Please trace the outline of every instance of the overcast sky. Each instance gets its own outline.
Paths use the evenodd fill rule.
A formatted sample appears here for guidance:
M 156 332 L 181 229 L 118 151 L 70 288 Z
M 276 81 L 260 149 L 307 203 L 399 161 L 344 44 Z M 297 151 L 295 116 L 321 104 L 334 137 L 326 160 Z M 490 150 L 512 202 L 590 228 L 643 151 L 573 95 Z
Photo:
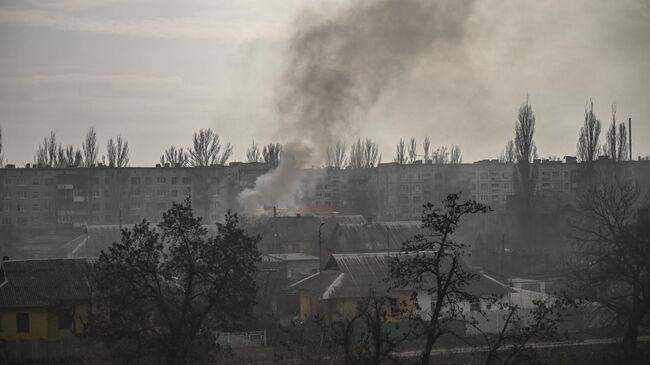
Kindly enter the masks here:
M 274 92 L 283 70 L 287 45 L 296 17 L 307 9 L 324 14 L 337 12 L 349 1 L 233 0 L 0 0 L 0 122 L 3 138 L 3 152 L 11 164 L 31 163 L 37 144 L 53 129 L 61 143 L 78 145 L 89 127 L 94 126 L 102 143 L 100 154 L 105 154 L 105 141 L 120 134 L 130 142 L 132 166 L 152 166 L 169 145 L 188 146 L 195 129 L 210 127 L 235 146 L 234 160 L 242 160 L 252 139 L 265 144 L 278 135 L 279 116 L 274 103 Z M 578 131 L 582 123 L 585 102 L 593 97 L 596 111 L 606 126 L 611 122 L 610 103 L 617 102 L 619 120 L 632 116 L 634 156 L 650 153 L 650 0 L 505 1 L 483 0 L 476 4 L 466 26 L 466 36 L 449 50 L 426 57 L 388 87 L 375 106 L 343 134 L 348 138 L 369 137 L 379 142 L 384 161 L 391 160 L 398 138 L 429 135 L 434 146 L 460 144 L 466 162 L 495 157 L 512 134 L 517 110 L 528 94 L 537 116 L 536 142 L 541 156 L 574 155 Z

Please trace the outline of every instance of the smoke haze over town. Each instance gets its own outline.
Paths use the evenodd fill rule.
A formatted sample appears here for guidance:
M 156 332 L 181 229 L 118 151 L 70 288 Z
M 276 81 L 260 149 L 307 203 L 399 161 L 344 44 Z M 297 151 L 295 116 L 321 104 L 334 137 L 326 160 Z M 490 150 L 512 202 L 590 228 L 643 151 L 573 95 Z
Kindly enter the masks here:
M 193 364 L 290 365 L 474 364 L 479 365 L 547 364 L 642 365 L 650 360 L 650 0 L 236 0 L 0 0 L 0 364 L 187 365 Z
M 285 73 L 291 36 L 298 27 L 338 16 L 352 1 L 240 1 L 235 4 L 219 1 L 155 2 L 143 1 L 59 1 L 3 1 L 0 5 L 0 42 L 4 48 L 0 60 L 0 122 L 5 136 L 4 152 L 11 163 L 22 164 L 32 161 L 35 148 L 49 129 L 55 130 L 61 142 L 78 144 L 88 127 L 94 126 L 102 140 L 120 133 L 132 143 L 132 165 L 152 166 L 167 145 L 189 146 L 193 130 L 211 127 L 234 146 L 233 160 L 242 161 L 252 140 L 263 143 L 289 138 L 276 127 L 285 122 L 274 97 Z M 517 108 L 528 93 L 538 115 L 537 142 L 540 156 L 575 155 L 575 140 L 587 99 L 593 98 L 597 116 L 607 122 L 611 103 L 616 102 L 620 119 L 630 116 L 635 120 L 633 143 L 638 156 L 648 154 L 647 137 L 650 126 L 645 120 L 650 111 L 644 91 L 650 83 L 650 4 L 644 0 L 621 1 L 461 2 L 466 9 L 454 43 L 427 48 L 419 60 L 388 84 L 367 112 L 355 115 L 356 122 L 344 132 L 351 139 L 368 137 L 378 142 L 384 162 L 391 159 L 397 138 L 430 134 L 434 146 L 450 142 L 461 146 L 466 162 L 495 157 L 511 134 Z M 157 138 L 149 138 L 155 129 Z

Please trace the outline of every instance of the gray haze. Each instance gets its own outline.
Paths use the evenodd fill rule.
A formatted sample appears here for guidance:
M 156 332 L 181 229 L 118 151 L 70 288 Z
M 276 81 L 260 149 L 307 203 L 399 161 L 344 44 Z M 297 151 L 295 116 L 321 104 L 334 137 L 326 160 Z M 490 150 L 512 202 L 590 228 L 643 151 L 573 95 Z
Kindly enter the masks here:
M 255 190 L 242 192 L 241 200 L 248 213 L 258 212 L 266 205 L 287 205 L 286 200 L 293 201 L 301 171 L 310 164 L 321 165 L 326 147 L 350 138 L 349 131 L 358 129 L 358 122 L 377 101 L 388 86 L 421 60 L 424 54 L 445 53 L 447 49 L 459 43 L 465 31 L 465 25 L 472 8 L 472 1 L 380 0 L 370 2 L 360 1 L 342 9 L 335 16 L 320 18 L 313 14 L 302 14 L 290 42 L 286 68 L 278 84 L 276 100 L 280 114 L 280 122 L 275 131 L 276 136 L 291 139 L 286 146 L 278 169 L 258 179 Z
M 121 134 L 130 141 L 133 165 L 152 165 L 168 145 L 189 145 L 192 131 L 210 126 L 235 145 L 235 159 L 242 159 L 253 138 L 259 142 L 292 140 L 291 135 L 276 134 L 278 124 L 291 123 L 278 108 L 276 94 L 291 95 L 291 89 L 275 89 L 286 75 L 284 62 L 295 30 L 337 15 L 357 1 L 313 2 L 278 0 L 219 1 L 112 0 L 99 3 L 81 0 L 5 1 L 0 3 L 0 121 L 3 131 L 5 155 L 11 163 L 31 162 L 37 145 L 51 128 L 57 131 L 59 142 L 77 144 L 90 126 L 96 126 L 104 154 L 107 138 Z M 390 160 L 398 137 L 431 135 L 432 146 L 455 143 L 461 146 L 466 161 L 495 157 L 511 134 L 517 109 L 528 92 L 538 120 L 536 139 L 540 155 L 573 155 L 586 99 L 593 96 L 598 117 L 608 122 L 609 103 L 617 101 L 620 119 L 632 115 L 635 155 L 650 154 L 648 86 L 650 82 L 650 5 L 646 0 L 512 1 L 477 1 L 465 21 L 464 34 L 442 53 L 435 46 L 423 47 L 417 62 L 400 65 L 400 77 L 383 80 L 383 94 L 373 93 L 374 84 L 365 86 L 348 115 L 358 123 L 342 121 L 347 137 L 371 137 L 379 142 L 384 161 Z M 315 143 L 313 135 L 307 135 L 307 143 Z

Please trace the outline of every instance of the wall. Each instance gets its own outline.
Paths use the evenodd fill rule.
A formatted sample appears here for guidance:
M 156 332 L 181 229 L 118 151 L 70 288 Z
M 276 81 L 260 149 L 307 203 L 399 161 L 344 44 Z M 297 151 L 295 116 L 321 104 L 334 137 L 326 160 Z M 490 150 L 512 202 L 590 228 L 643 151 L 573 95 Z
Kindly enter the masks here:
M 58 317 L 56 311 L 43 308 L 35 308 L 15 309 L 0 309 L 0 338 L 7 340 L 32 339 L 53 339 L 74 337 L 73 331 L 67 329 L 59 329 L 58 324 Z M 89 306 L 85 305 L 74 305 L 74 325 L 79 331 L 83 325 L 83 319 L 88 317 L 89 310 Z M 30 313 L 30 329 L 29 333 L 16 333 L 16 313 Z

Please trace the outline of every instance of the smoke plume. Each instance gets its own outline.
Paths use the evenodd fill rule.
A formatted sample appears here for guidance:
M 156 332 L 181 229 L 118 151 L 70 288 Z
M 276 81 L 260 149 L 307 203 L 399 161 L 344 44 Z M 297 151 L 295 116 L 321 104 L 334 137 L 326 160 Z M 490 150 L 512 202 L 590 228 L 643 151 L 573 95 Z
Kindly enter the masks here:
M 259 214 L 265 205 L 287 205 L 299 191 L 302 168 L 313 164 L 320 164 L 327 146 L 346 138 L 353 126 L 354 121 L 370 109 L 394 80 L 402 75 L 430 53 L 462 38 L 466 20 L 471 12 L 473 1 L 455 0 L 378 0 L 374 1 L 355 1 L 331 17 L 319 18 L 311 14 L 304 14 L 299 18 L 290 42 L 285 72 L 278 85 L 276 101 L 281 116 L 280 133 L 289 139 L 277 169 L 258 178 L 255 189 L 242 192 L 239 199 L 247 214 Z

